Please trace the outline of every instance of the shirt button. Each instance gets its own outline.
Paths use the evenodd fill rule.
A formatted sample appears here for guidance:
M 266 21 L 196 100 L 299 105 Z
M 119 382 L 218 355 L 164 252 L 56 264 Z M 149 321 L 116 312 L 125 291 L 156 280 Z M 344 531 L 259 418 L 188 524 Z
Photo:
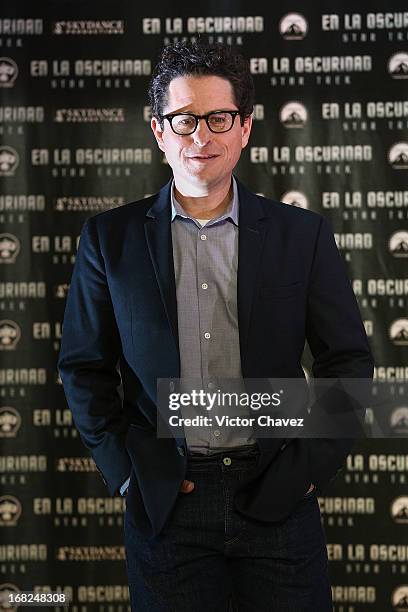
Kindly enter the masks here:
M 200 235 L 200 239 L 204 241 L 208 238 L 207 237 L 205 234 L 201 234 L 203 235 Z
M 223 460 L 224 465 L 228 466 L 231 465 L 232 461 L 230 457 L 224 457 Z
M 206 283 L 202 283 L 201 286 L 202 289 L 205 290 L 208 288 L 208 284 Z
M 213 434 L 215 437 L 219 437 L 221 434 L 220 430 L 215 430 L 213 433 Z
M 207 386 L 208 386 L 209 389 L 213 389 L 215 386 L 216 385 L 212 382 L 209 382 Z
M 208 332 L 204 333 L 205 340 L 206 339 L 210 339 L 211 335 L 209 332 Z

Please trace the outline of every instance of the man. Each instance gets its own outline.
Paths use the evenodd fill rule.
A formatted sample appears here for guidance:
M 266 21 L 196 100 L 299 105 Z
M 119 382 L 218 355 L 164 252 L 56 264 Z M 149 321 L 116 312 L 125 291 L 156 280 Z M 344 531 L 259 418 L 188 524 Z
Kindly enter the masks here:
M 84 224 L 66 307 L 59 370 L 76 425 L 112 495 L 127 491 L 125 523 L 126 556 L 132 611 L 161 612 L 227 611 L 231 593 L 238 612 L 332 611 L 326 548 L 316 493 L 322 490 L 343 465 L 353 441 L 344 439 L 283 439 L 257 437 L 256 428 L 226 435 L 215 429 L 192 430 L 184 437 L 162 437 L 157 434 L 157 379 L 199 378 L 211 387 L 218 378 L 304 378 L 300 359 L 307 339 L 314 359 L 313 376 L 372 378 L 373 361 L 358 307 L 327 220 L 318 214 L 256 196 L 231 174 L 251 133 L 254 90 L 247 63 L 227 47 L 179 43 L 164 49 L 150 85 L 153 133 L 172 170 L 173 178 L 156 195 L 94 216 Z M 123 400 L 117 391 L 122 382 Z

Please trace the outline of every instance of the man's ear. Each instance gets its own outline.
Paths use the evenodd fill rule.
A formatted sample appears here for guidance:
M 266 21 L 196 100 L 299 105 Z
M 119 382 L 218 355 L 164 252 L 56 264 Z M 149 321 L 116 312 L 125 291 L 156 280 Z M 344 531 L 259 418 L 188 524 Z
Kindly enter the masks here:
M 150 124 L 153 132 L 158 145 L 160 149 L 164 152 L 165 152 L 165 146 L 163 140 L 163 131 L 161 128 L 159 121 L 156 117 L 152 116 Z
M 253 118 L 253 114 L 252 114 L 245 118 L 244 123 L 241 127 L 242 141 L 242 149 L 245 148 L 248 142 L 250 135 L 252 127 Z

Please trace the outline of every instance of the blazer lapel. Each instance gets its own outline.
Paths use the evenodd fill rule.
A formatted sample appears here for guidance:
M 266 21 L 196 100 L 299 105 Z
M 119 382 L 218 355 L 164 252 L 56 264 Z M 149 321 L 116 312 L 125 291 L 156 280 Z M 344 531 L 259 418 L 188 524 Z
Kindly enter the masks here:
M 252 307 L 258 271 L 261 267 L 262 250 L 268 225 L 268 218 L 257 196 L 246 189 L 242 184 L 238 182 L 240 204 L 239 209 L 239 243 L 238 266 L 238 314 L 242 376 L 251 379 L 258 378 L 247 368 L 248 342 L 248 337 L 252 313 Z M 281 447 L 283 439 L 274 438 L 264 438 L 259 426 L 255 423 L 254 432 L 262 454 L 256 470 L 260 473 Z
M 153 265 L 163 304 L 178 352 L 179 352 L 178 333 L 177 305 L 171 231 L 171 200 L 170 195 L 171 179 L 160 191 L 155 202 L 146 213 L 145 234 L 149 252 Z
M 171 198 L 170 191 L 172 179 L 160 191 L 157 199 L 146 213 L 145 234 L 148 248 L 163 304 L 176 347 L 178 357 L 177 362 L 177 371 L 172 375 L 176 378 L 180 378 L 180 368 L 178 330 L 177 303 L 171 229 Z M 186 438 L 176 436 L 171 428 L 169 428 L 178 446 L 186 447 Z M 166 424 L 168 417 L 168 411 L 164 410 L 164 421 Z M 159 404 L 159 411 L 163 408 Z
M 241 363 L 245 377 L 245 359 L 251 315 L 253 296 L 257 274 L 256 273 L 260 266 L 263 243 L 266 232 L 266 224 L 262 222 L 266 216 L 257 197 L 237 181 L 239 197 L 239 228 L 238 251 L 237 303 L 240 343 Z

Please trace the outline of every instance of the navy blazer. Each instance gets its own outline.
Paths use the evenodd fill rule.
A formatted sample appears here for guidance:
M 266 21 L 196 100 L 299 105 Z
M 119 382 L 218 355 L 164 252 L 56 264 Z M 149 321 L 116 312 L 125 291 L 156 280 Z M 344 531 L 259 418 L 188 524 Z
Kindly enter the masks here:
M 157 437 L 156 379 L 180 377 L 176 294 L 171 237 L 170 180 L 156 195 L 92 216 L 83 226 L 65 310 L 58 368 L 75 424 L 85 445 L 89 449 L 111 495 L 117 495 L 119 488 L 131 472 L 131 480 L 127 501 L 141 530 L 155 534 L 160 532 L 175 502 L 186 473 L 186 444 L 184 439 Z M 239 200 L 238 286 L 238 312 L 241 366 L 244 378 L 286 378 L 305 377 L 300 361 L 307 340 L 314 360 L 312 369 L 314 377 L 373 378 L 373 359 L 355 296 L 328 222 L 319 214 L 258 196 L 248 190 L 238 180 Z M 257 466 L 241 484 L 235 498 L 235 507 L 243 514 L 262 521 L 277 521 L 287 517 L 313 482 L 319 492 L 341 468 L 354 442 L 349 439 L 294 439 L 258 438 L 261 455 Z

